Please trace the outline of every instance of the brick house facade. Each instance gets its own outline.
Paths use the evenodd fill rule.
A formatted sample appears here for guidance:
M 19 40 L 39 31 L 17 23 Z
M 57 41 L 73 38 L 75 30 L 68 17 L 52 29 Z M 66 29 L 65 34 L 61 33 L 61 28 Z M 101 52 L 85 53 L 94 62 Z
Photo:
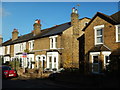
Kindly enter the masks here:
M 33 25 L 34 29 L 31 33 L 25 34 L 27 35 L 18 36 L 18 32 L 19 33 L 17 29 L 14 29 L 12 33 L 12 39 L 9 40 L 1 44 L 4 49 L 4 63 L 7 61 L 17 60 L 21 63 L 21 67 L 27 68 L 36 69 L 51 70 L 55 69 L 59 70 L 61 68 L 71 68 L 69 67 L 75 68 L 79 68 L 79 43 L 77 39 L 83 33 L 82 30 L 86 24 L 84 23 L 88 23 L 90 20 L 90 19 L 86 17 L 81 19 L 79 19 L 79 15 L 78 14 L 77 9 L 73 8 L 72 10 L 71 17 L 71 21 L 63 24 L 57 25 L 53 27 L 45 29 L 42 30 L 40 20 L 36 20 L 34 24 Z
M 110 16 L 104 14 L 99 12 L 98 11 L 88 24 L 84 29 L 83 27 L 84 34 L 80 37 L 78 38 L 80 46 L 80 50 L 79 52 L 82 58 L 80 58 L 80 61 L 82 64 L 85 72 L 100 73 L 101 73 L 106 69 L 107 65 L 109 65 L 110 60 L 115 58 L 120 59 L 120 17 L 120 11 Z

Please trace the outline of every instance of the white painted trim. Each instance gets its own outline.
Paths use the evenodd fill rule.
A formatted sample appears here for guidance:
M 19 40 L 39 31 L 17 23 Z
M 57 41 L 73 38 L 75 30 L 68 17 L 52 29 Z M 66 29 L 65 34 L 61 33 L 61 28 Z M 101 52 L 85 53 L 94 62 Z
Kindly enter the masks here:
M 107 49 L 112 50 L 110 48 L 105 45 L 102 46 L 105 46 Z
M 104 25 L 97 25 L 99 26 L 94 26 L 94 29 L 99 29 L 104 28 Z
M 90 52 L 90 55 L 99 55 L 101 53 L 99 52 Z
M 40 50 L 33 50 L 33 52 L 45 51 L 52 50 L 50 49 L 44 49 Z M 65 49 L 63 48 L 56 48 L 56 50 Z
M 109 51 L 103 51 L 102 53 L 104 56 L 104 68 L 106 68 L 106 63 L 107 65 L 105 58 L 105 56 L 108 56 L 112 53 Z
M 104 28 L 104 25 L 97 25 L 99 26 L 94 26 L 94 38 L 95 42 L 94 40 L 95 44 L 95 45 L 104 44 L 102 43 L 97 43 L 97 38 L 96 34 L 98 29 L 100 29 Z M 102 29 L 102 38 L 104 43 L 104 37 L 103 36 L 104 34 Z
M 29 50 L 31 51 L 35 48 L 33 46 L 34 44 L 34 40 L 29 40 L 31 41 L 28 41 L 29 46 Z
M 115 33 L 116 37 L 116 42 L 119 42 L 120 42 L 120 41 L 118 41 L 118 27 L 120 27 L 120 25 L 115 25 L 116 29 L 116 35 Z
M 57 47 L 57 42 L 54 40 L 57 39 L 58 35 L 54 35 L 56 36 L 52 36 L 48 37 L 50 38 L 50 49 L 56 49 Z M 51 38 L 52 40 L 53 38 L 53 43 L 52 42 Z M 53 48 L 52 46 L 53 45 Z
M 48 37 L 50 38 L 59 37 L 57 36 L 59 35 L 55 35 L 53 36 Z
M 10 45 L 8 45 L 7 48 L 7 54 L 10 54 Z
M 111 51 L 102 51 L 102 54 L 105 55 L 110 55 L 111 53 Z

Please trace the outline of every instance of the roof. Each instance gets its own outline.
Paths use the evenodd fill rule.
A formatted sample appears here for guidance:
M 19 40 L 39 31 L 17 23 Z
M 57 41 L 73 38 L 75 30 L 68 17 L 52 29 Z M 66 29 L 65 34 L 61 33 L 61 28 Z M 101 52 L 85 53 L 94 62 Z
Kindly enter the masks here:
M 117 21 L 118 24 L 120 24 L 120 11 L 116 12 L 116 13 L 111 15 L 110 17 Z
M 18 39 L 12 41 L 12 39 L 9 40 L 1 44 L 4 46 L 18 43 L 22 42 L 26 42 L 27 41 L 36 39 L 50 36 L 55 35 L 61 34 L 63 31 L 70 27 L 71 27 L 71 23 L 69 22 L 59 25 L 57 25 L 53 27 L 41 30 L 41 33 L 35 36 L 33 34 L 33 32 L 32 32 L 28 34 L 23 35 L 18 37 Z
M 7 41 L 2 44 L 3 46 L 10 45 L 18 43 L 25 42 L 27 41 L 36 39 L 45 37 L 49 37 L 50 36 L 62 34 L 62 32 L 71 27 L 71 22 L 66 22 L 68 23 L 64 23 L 59 25 L 53 26 L 53 27 L 41 30 L 41 33 L 35 36 L 34 37 L 33 32 L 23 35 L 18 37 L 18 39 L 12 41 L 12 39 Z M 83 18 L 91 19 L 86 17 L 85 17 L 80 19 L 79 20 L 85 19 Z
M 110 50 L 107 46 L 103 45 L 97 45 L 90 49 L 90 52 L 95 52 L 106 51 L 110 51 Z
M 82 31 L 86 31 L 84 30 L 91 24 L 94 19 L 98 16 L 108 22 L 114 25 L 120 24 L 120 11 L 116 12 L 115 14 L 113 14 L 110 16 L 104 14 L 99 12 L 97 12 L 88 24 L 84 27 Z

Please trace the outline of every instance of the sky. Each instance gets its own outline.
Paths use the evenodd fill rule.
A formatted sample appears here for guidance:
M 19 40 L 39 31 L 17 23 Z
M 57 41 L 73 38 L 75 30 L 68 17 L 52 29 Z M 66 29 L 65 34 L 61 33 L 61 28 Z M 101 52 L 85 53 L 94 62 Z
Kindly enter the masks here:
M 43 29 L 51 27 L 55 25 L 58 25 L 67 22 L 71 21 L 70 20 L 70 15 L 72 11 L 72 7 L 76 7 L 78 9 L 79 17 L 80 18 L 86 17 L 91 18 L 98 12 L 105 13 L 103 14 L 110 15 L 116 13 L 118 10 L 118 2 L 2 2 L 2 7 L 0 4 L 0 14 L 2 11 L 2 30 L 0 31 L 0 35 L 1 33 L 3 37 L 3 41 L 9 40 L 12 36 L 12 32 L 14 28 L 18 29 L 19 33 L 19 36 L 22 35 L 30 33 L 33 29 L 33 25 L 35 20 L 38 19 L 42 20 L 41 21 L 42 26 L 41 28 Z M 80 5 L 78 8 L 77 4 L 81 4 Z

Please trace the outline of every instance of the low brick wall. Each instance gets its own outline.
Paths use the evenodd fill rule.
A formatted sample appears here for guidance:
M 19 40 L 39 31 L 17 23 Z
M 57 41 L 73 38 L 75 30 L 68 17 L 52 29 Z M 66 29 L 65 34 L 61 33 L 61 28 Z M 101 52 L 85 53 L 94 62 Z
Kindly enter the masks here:
M 52 73 L 44 73 L 40 70 L 30 69 L 26 69 L 24 73 L 24 69 L 20 69 L 22 68 L 18 69 L 17 74 L 18 72 L 18 76 L 28 78 L 45 78 L 50 77 L 48 76 Z

